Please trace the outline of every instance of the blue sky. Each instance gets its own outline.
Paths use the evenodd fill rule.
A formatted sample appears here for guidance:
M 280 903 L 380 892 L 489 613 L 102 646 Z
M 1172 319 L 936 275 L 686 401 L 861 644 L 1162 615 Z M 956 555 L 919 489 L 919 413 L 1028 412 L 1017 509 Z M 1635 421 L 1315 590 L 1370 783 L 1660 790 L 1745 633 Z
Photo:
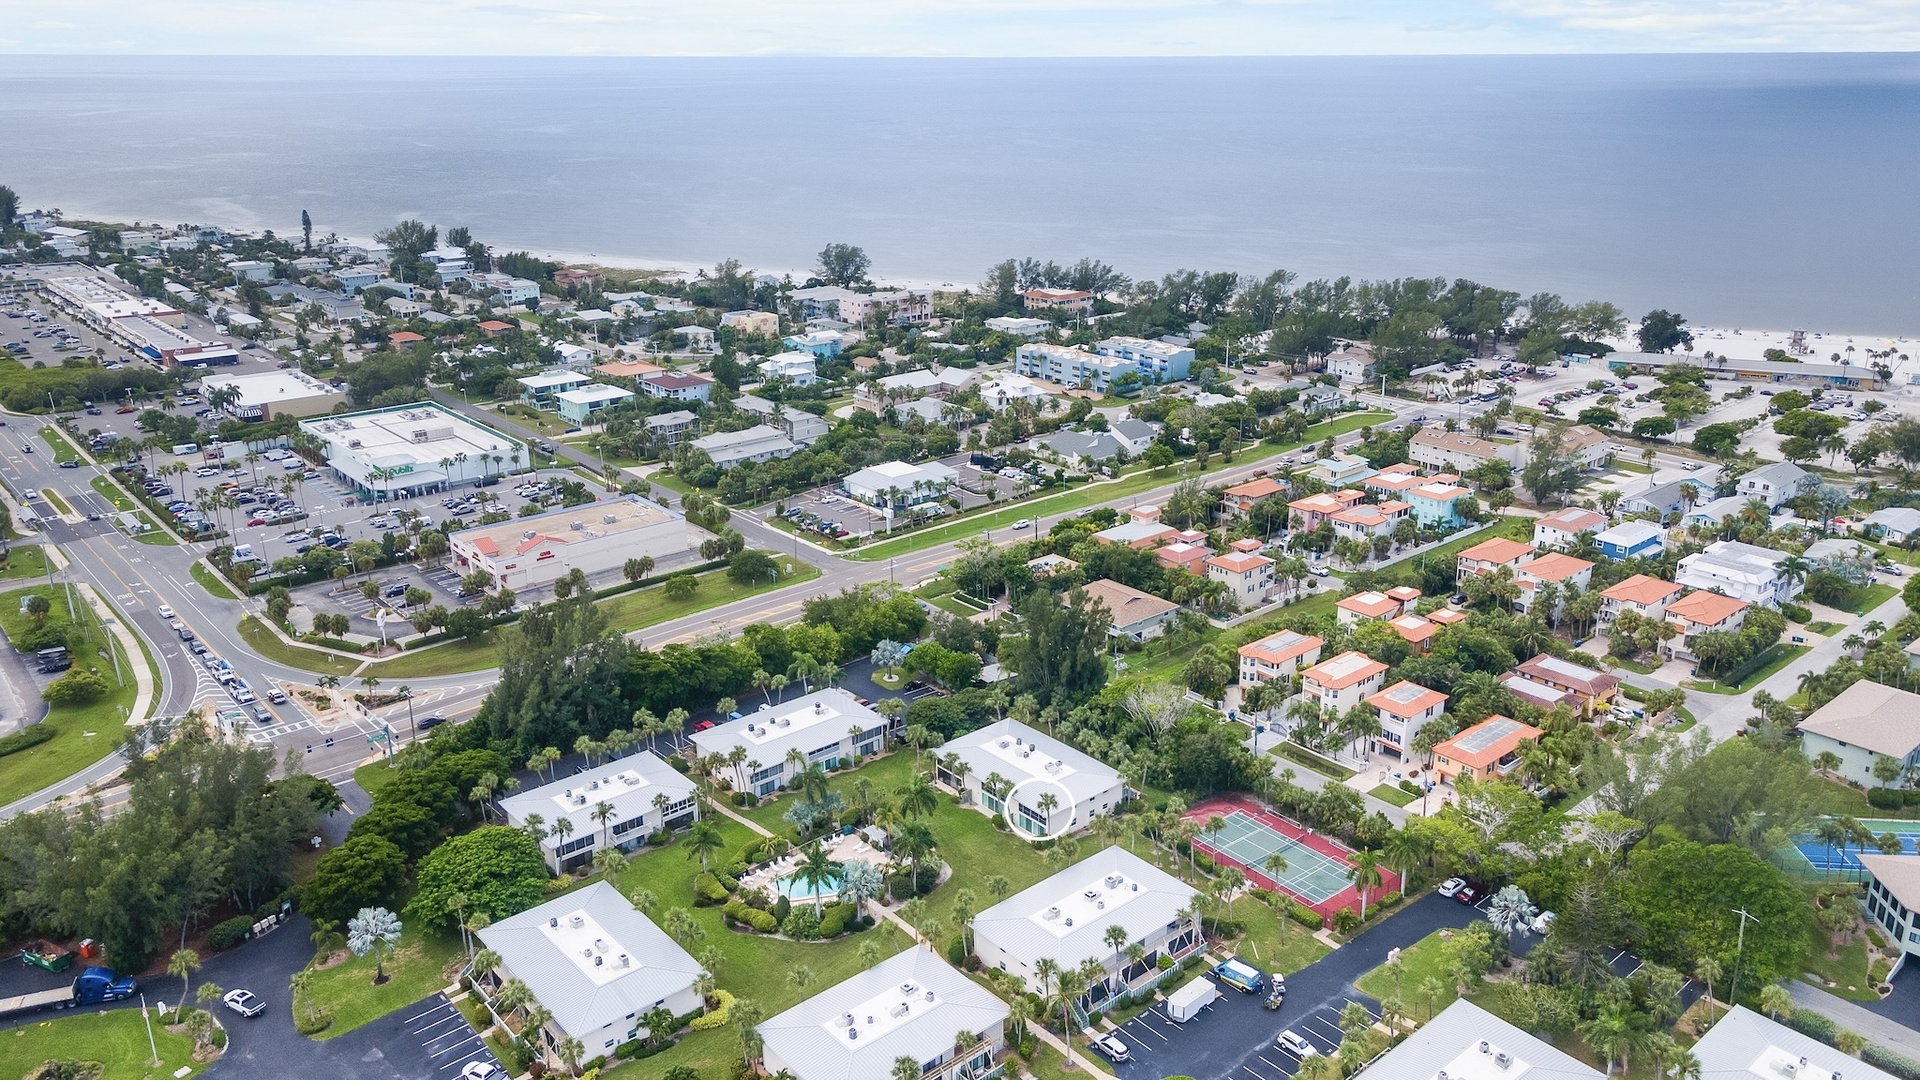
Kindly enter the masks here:
M 8 0 L 0 53 L 667 55 L 853 55 L 1000 56 L 1277 55 L 1774 51 L 1898 51 L 1920 49 L 1920 0 L 1043 0 L 168 0 Z

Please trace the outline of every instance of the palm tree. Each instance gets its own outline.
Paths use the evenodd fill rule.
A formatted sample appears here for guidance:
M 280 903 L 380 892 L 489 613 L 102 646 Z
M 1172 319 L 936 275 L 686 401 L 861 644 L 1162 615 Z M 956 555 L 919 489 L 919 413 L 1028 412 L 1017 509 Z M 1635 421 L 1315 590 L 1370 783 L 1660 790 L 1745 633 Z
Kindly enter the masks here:
M 570 1074 L 579 1076 L 579 1063 L 585 1052 L 584 1046 L 580 1040 L 570 1035 L 562 1039 L 556 1048 L 558 1053 Z
M 893 1063 L 890 1072 L 891 1080 L 918 1080 L 922 1074 L 921 1063 L 914 1057 L 903 1055 L 896 1058 Z
M 201 965 L 197 953 L 190 949 L 182 948 L 173 953 L 168 960 L 167 974 L 181 978 L 182 982 L 182 991 L 175 1012 L 176 1023 L 182 1015 L 189 997 L 191 975 L 198 971 Z
M 1537 915 L 1537 909 L 1525 892 L 1515 885 L 1507 885 L 1501 889 L 1489 900 L 1487 914 L 1489 922 L 1509 938 L 1509 943 L 1516 932 L 1527 925 Z
M 314 918 L 312 922 L 313 929 L 310 936 L 315 952 L 314 963 L 324 963 L 334 952 L 345 944 L 345 940 L 339 929 L 338 921 Z
M 615 815 L 615 809 L 612 804 L 603 800 L 597 803 L 591 812 L 592 819 L 602 827 L 602 848 L 610 846 L 610 836 L 609 831 L 611 818 Z
M 709 820 L 702 816 L 687 833 L 686 839 L 689 849 L 689 858 L 698 857 L 702 870 L 708 869 L 708 859 L 711 854 L 725 846 L 725 840 L 719 829 Z
M 827 890 L 838 882 L 842 873 L 842 864 L 833 860 L 824 845 L 816 843 L 809 848 L 796 872 L 797 878 L 813 892 L 817 916 L 823 914 L 823 898 Z
M 1713 984 L 1721 979 L 1724 973 L 1723 967 L 1716 958 L 1709 954 L 1699 956 L 1694 965 L 1694 974 L 1706 988 L 1706 996 L 1710 1003 L 1713 999 Z
M 1791 1017 L 1794 1010 L 1791 995 L 1785 987 L 1777 984 L 1770 984 L 1761 988 L 1758 998 L 1759 1007 L 1772 1019 L 1779 1020 L 1782 1016 Z
M 348 923 L 348 947 L 356 957 L 372 953 L 376 960 L 375 986 L 384 983 L 383 954 L 397 948 L 403 928 L 401 922 L 393 913 L 382 907 L 363 908 Z
M 913 771 L 897 790 L 900 812 L 911 819 L 933 814 L 939 805 L 936 791 L 925 775 Z

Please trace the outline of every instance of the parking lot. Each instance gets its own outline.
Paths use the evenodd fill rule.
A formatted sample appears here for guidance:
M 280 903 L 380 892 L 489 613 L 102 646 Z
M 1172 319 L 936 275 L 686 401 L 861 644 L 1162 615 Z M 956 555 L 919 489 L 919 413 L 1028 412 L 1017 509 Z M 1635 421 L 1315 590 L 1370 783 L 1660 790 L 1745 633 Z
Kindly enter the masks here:
M 458 1077 L 470 1062 L 484 1062 L 498 1066 L 498 1061 L 461 1013 L 440 993 L 401 1013 L 405 1032 L 423 1051 L 432 1071 L 420 1075 L 432 1077 Z
M 863 535 L 886 532 L 887 520 L 875 509 L 828 488 L 818 488 L 787 500 L 787 520 L 803 533 L 837 538 L 842 535 Z

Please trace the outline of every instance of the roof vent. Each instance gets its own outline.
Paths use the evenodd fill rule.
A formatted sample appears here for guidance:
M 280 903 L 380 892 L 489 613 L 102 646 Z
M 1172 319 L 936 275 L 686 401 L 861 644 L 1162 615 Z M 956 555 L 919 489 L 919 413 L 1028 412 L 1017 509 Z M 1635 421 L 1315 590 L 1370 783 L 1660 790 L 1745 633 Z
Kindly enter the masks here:
M 559 921 L 557 917 L 550 917 L 549 924 L 550 928 L 558 928 L 559 924 Z
M 1101 901 L 1096 901 L 1096 908 L 1099 910 L 1104 910 L 1105 905 L 1104 900 L 1099 900 Z
M 585 921 L 583 915 L 576 913 L 569 918 L 569 925 L 573 928 L 578 929 L 583 927 Z
M 856 1040 L 858 1036 L 858 1028 L 849 1028 L 847 1038 L 851 1041 Z
M 1478 1046 L 1480 1052 L 1484 1055 L 1490 1053 L 1490 1047 L 1487 1040 L 1480 1040 Z
M 1138 892 L 1139 888 L 1139 884 L 1136 882 L 1131 885 L 1131 891 Z
M 933 1002 L 935 999 L 935 995 L 933 991 L 929 989 L 924 992 L 924 999 L 929 1002 Z
M 600 785 L 600 781 L 596 779 L 590 782 L 589 790 L 597 790 Z
M 604 965 L 604 957 L 598 956 L 593 956 L 593 963 L 596 968 Z
M 1504 1051 L 1495 1054 L 1495 1062 L 1497 1067 L 1504 1070 L 1508 1068 L 1512 1062 L 1512 1058 L 1510 1054 Z
M 609 950 L 607 943 L 604 939 L 596 938 L 594 942 L 594 947 L 596 951 L 603 953 Z
M 1065 919 L 1064 924 L 1065 926 L 1071 928 L 1074 924 L 1072 918 L 1068 917 L 1070 918 Z
M 825 713 L 824 703 L 820 702 L 816 702 L 814 706 L 814 711 L 816 715 L 821 715 Z
M 584 529 L 584 523 L 578 520 L 569 522 L 569 529 L 573 531 L 580 531 Z
M 625 968 L 631 967 L 629 955 L 625 953 L 621 953 L 618 958 L 620 967 Z
M 603 524 L 617 524 L 618 520 L 617 515 L 611 514 L 603 515 Z
M 1448 1075 L 1445 1070 L 1440 1070 L 1437 1075 L 1436 1080 L 1448 1080 Z

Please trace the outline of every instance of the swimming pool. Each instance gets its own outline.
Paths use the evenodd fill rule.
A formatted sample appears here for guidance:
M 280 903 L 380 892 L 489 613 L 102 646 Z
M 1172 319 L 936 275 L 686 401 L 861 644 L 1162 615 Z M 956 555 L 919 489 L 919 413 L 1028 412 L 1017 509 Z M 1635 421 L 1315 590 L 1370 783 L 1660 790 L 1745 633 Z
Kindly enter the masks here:
M 777 887 L 778 893 L 792 901 L 811 900 L 817 897 L 825 898 L 838 895 L 841 883 L 840 875 L 836 873 L 830 880 L 816 888 L 803 881 L 798 874 L 791 874 L 778 880 Z

